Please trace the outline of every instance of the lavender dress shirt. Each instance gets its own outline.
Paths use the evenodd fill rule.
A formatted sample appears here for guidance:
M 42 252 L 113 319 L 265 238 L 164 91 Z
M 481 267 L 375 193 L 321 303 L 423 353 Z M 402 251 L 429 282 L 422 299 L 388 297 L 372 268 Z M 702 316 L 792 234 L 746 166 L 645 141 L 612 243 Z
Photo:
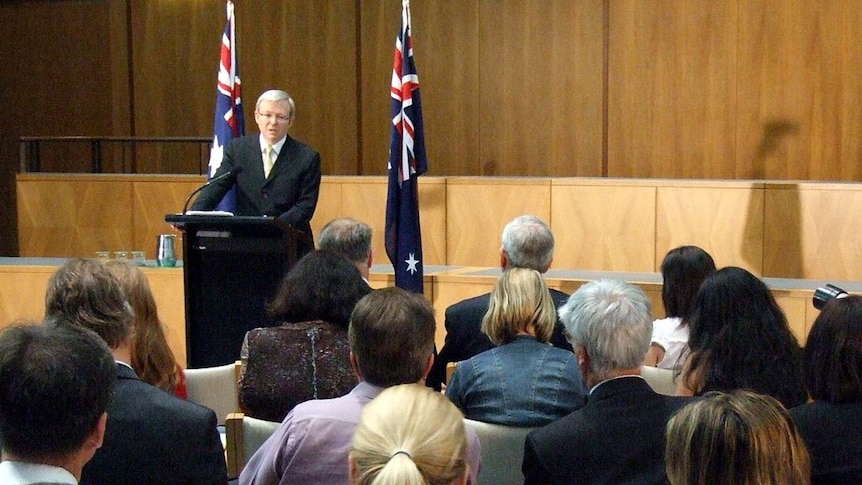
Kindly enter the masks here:
M 360 420 L 362 408 L 384 389 L 361 381 L 350 393 L 339 398 L 307 401 L 299 404 L 289 413 L 274 434 L 255 452 L 239 477 L 239 485 L 341 484 L 350 485 L 347 458 L 350 450 L 355 429 Z M 479 441 L 474 431 L 467 429 L 470 468 L 471 472 L 470 483 L 475 484 L 481 460 Z

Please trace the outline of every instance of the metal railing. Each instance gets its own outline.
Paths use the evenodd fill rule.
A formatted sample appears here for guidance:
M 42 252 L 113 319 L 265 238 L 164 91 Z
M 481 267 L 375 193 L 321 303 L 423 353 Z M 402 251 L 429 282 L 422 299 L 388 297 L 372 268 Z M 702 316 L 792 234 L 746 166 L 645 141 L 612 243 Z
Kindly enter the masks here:
M 50 144 L 63 144 L 67 145 L 78 144 L 89 145 L 90 159 L 89 173 L 103 173 L 106 154 L 106 150 L 116 150 L 119 146 L 120 153 L 118 157 L 124 173 L 138 173 L 138 149 L 141 144 L 176 145 L 181 144 L 194 145 L 198 154 L 197 167 L 197 173 L 206 173 L 213 138 L 201 137 L 126 137 L 102 136 L 98 137 L 88 136 L 45 136 L 41 137 L 20 137 L 19 142 L 19 169 L 21 173 L 33 172 L 37 173 L 42 171 L 42 164 L 43 146 Z

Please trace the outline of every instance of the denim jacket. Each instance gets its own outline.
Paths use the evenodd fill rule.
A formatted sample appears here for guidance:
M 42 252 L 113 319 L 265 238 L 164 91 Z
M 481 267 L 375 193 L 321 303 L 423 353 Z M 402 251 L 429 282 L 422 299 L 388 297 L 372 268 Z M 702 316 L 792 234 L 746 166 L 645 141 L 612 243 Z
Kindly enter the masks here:
M 522 427 L 534 427 L 544 425 L 564 416 L 584 405 L 587 393 L 575 356 L 572 352 L 541 343 L 533 336 L 521 336 L 507 344 L 488 350 L 458 364 L 445 393 L 464 413 L 466 418 L 485 422 Z

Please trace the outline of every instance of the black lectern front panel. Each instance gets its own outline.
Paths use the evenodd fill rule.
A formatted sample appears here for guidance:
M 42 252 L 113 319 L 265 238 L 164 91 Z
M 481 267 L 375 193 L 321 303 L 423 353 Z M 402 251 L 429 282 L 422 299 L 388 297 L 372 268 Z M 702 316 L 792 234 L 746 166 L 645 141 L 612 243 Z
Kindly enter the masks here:
M 186 334 L 188 367 L 197 368 L 228 364 L 238 359 L 243 338 L 247 330 L 271 324 L 265 313 L 265 304 L 272 298 L 283 275 L 296 259 L 296 231 L 289 227 L 280 226 L 274 219 L 267 217 L 241 217 L 168 215 L 165 220 L 182 228 L 184 232 L 184 273 L 186 304 Z

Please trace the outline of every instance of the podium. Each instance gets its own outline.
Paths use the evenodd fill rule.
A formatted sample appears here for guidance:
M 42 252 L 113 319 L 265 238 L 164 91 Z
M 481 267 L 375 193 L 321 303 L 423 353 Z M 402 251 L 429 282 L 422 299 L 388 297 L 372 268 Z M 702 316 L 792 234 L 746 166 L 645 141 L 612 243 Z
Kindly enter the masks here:
M 272 217 L 223 216 L 167 214 L 165 220 L 183 231 L 183 254 L 185 302 L 187 363 L 189 368 L 209 367 L 231 363 L 238 359 L 244 335 L 249 329 L 273 325 L 266 314 L 265 305 L 275 295 L 281 278 L 301 256 L 300 249 L 310 243 L 308 235 Z

